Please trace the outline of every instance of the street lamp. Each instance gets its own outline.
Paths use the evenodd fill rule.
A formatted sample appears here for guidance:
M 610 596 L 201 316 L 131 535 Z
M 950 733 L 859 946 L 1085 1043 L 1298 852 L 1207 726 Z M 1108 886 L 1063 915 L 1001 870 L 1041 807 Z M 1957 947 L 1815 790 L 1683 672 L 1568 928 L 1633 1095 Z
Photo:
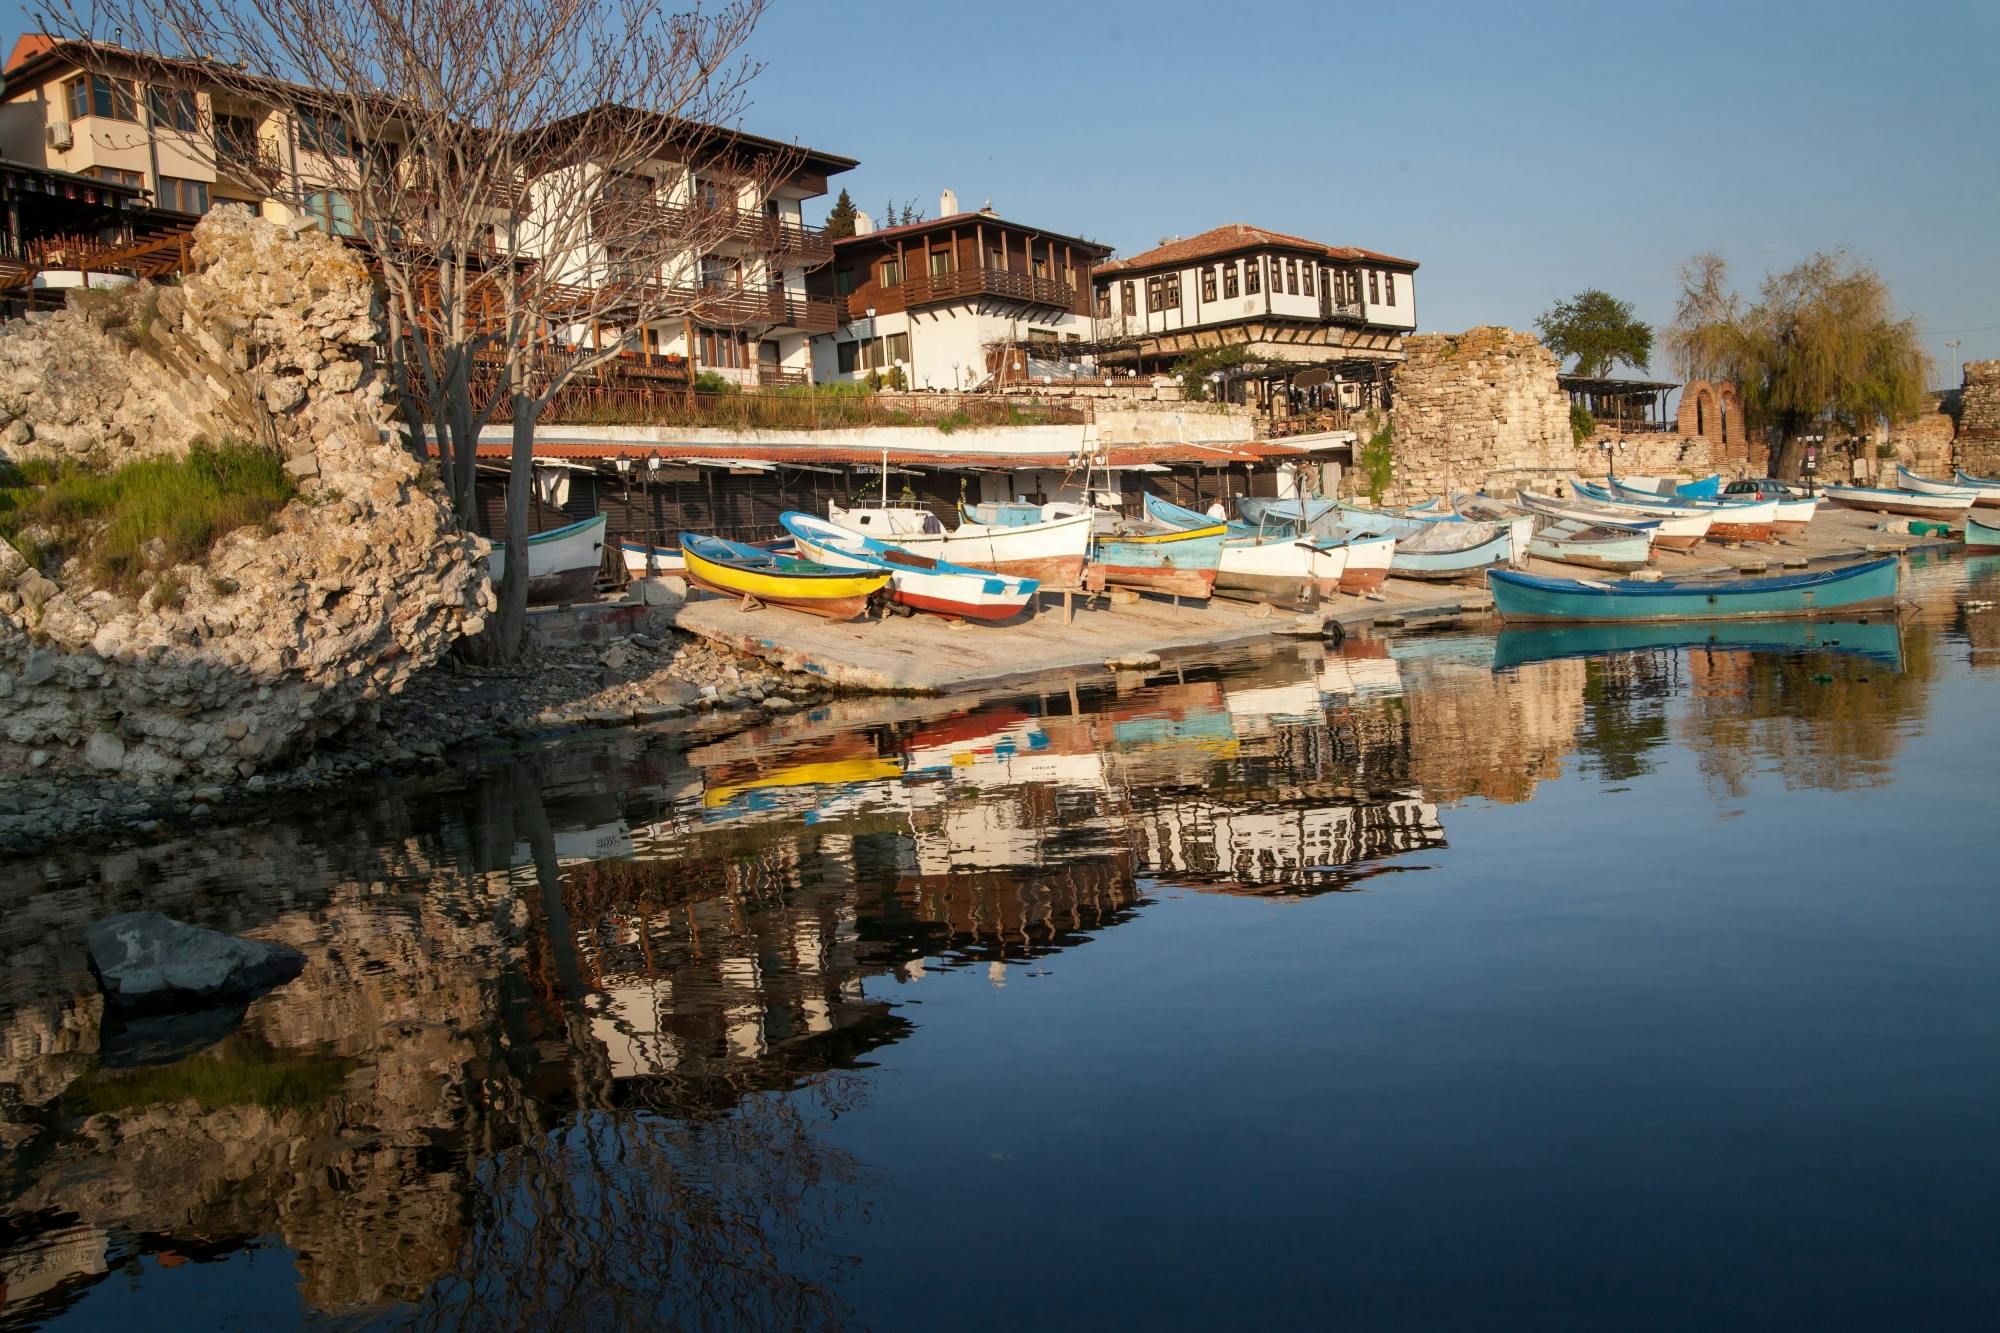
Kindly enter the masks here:
M 1952 364 L 1950 368 L 1953 373 L 1959 373 L 1959 367 L 1957 363 L 1957 350 L 1961 345 L 1961 340 L 1956 338 L 1945 340 L 1944 345 L 1948 350 L 1948 354 Z

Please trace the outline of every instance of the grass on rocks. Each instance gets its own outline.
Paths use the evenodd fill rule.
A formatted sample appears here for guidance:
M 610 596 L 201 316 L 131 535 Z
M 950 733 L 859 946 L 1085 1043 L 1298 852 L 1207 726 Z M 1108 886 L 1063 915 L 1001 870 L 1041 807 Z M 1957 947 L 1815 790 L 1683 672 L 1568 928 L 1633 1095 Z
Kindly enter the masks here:
M 154 582 L 150 572 L 203 558 L 219 538 L 242 527 L 266 524 L 297 492 L 276 453 L 256 446 L 231 441 L 218 445 L 197 442 L 185 458 L 155 458 L 132 462 L 106 473 L 73 464 L 34 460 L 15 465 L 0 463 L 0 532 L 32 562 L 80 557 L 94 585 L 133 594 Z

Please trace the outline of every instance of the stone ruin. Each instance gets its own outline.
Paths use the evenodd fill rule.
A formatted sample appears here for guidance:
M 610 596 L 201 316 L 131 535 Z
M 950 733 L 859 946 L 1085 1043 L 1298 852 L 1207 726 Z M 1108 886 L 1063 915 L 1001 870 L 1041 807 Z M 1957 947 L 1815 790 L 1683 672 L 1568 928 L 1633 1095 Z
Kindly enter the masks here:
M 178 287 L 145 284 L 77 293 L 66 308 L 0 326 L 0 459 L 70 459 L 104 470 L 147 455 L 184 455 L 195 441 L 240 438 L 279 450 L 300 494 L 267 524 L 223 536 L 202 564 L 151 571 L 184 590 L 180 599 L 123 597 L 88 585 L 79 561 L 41 571 L 0 540 L 0 775 L 71 770 L 145 783 L 243 778 L 365 717 L 460 636 L 480 631 L 493 595 L 476 562 L 487 543 L 455 529 L 445 496 L 402 445 L 373 356 L 378 332 L 368 271 L 347 245 L 314 230 L 291 235 L 238 207 L 211 211 L 193 232 L 193 273 Z
M 1497 486 L 1510 492 L 1517 483 L 1575 471 L 1577 454 L 1571 431 L 1569 401 L 1556 381 L 1560 361 L 1532 335 L 1497 326 L 1480 326 L 1459 334 L 1422 334 L 1405 338 L 1406 360 L 1395 368 L 1393 382 L 1393 482 L 1381 498 L 1389 504 L 1417 501 L 1445 493 Z
M 1957 464 L 1970 473 L 1988 477 L 2000 475 L 2000 360 L 1965 362 L 1959 403 Z

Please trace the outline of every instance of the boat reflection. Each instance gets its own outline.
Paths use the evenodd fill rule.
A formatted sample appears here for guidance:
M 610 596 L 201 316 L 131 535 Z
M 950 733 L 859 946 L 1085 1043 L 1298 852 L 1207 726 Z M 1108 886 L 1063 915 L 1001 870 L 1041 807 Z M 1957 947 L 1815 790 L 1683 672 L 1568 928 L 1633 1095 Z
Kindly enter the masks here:
M 1495 671 L 1509 671 L 1531 663 L 1650 651 L 1699 649 L 1712 651 L 1792 654 L 1826 652 L 1868 657 L 1899 669 L 1902 659 L 1901 631 L 1893 616 L 1873 621 L 1751 621 L 1646 625 L 1581 625 L 1502 629 L 1493 643 L 1492 666 Z

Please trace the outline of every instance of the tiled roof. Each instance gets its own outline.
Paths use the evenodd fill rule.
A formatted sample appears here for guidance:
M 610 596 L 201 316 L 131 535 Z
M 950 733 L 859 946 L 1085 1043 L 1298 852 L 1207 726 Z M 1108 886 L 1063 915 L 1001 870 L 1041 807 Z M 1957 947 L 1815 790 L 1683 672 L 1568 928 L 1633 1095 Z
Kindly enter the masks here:
M 828 447 L 810 445 L 690 444 L 619 441 L 551 440 L 538 441 L 534 452 L 538 458 L 577 460 L 659 457 L 663 462 L 733 461 L 820 466 L 880 465 L 884 453 L 880 448 Z M 1155 465 L 1261 462 L 1305 453 L 1309 450 L 1281 441 L 1257 441 L 1232 444 L 1173 444 L 1112 446 L 1105 451 L 1112 467 Z M 1072 456 L 1068 452 L 997 453 L 900 448 L 887 451 L 891 465 L 994 469 L 1067 468 Z M 482 459 L 508 458 L 511 444 L 498 440 L 480 443 L 477 452 Z
M 947 216 L 891 226 L 879 227 L 870 232 L 836 239 L 836 247 L 907 237 L 963 225 L 985 222 L 1049 239 L 1065 242 L 1104 255 L 1111 253 L 1111 247 L 1089 240 L 1000 218 L 991 212 L 977 211 L 963 211 Z
M 1097 266 L 1097 276 L 1118 272 L 1174 267 L 1254 248 L 1285 248 L 1319 253 L 1336 260 L 1378 262 L 1416 269 L 1417 262 L 1357 247 L 1334 246 L 1244 223 L 1229 223 L 1191 237 L 1173 241 L 1145 252 Z

